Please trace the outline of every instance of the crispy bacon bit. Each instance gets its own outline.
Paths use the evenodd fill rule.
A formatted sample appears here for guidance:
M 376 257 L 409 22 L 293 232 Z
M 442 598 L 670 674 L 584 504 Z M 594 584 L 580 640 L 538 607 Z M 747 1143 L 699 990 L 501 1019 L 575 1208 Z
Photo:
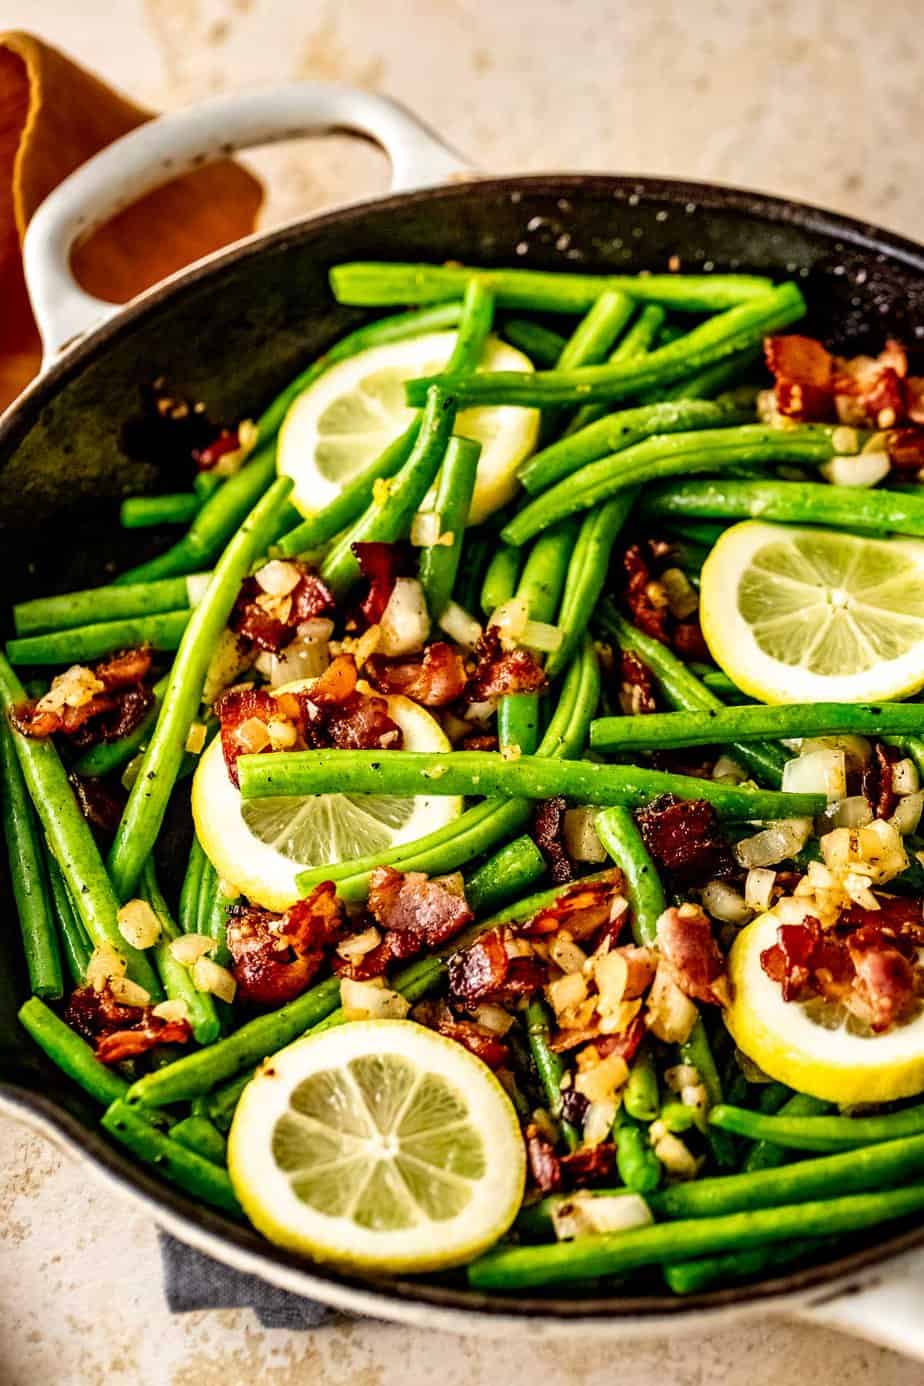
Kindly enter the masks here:
M 478 702 L 511 694 L 540 691 L 545 685 L 545 674 L 533 655 L 528 650 L 519 647 L 506 652 L 502 649 L 499 629 L 493 626 L 488 626 L 474 651 L 475 667 L 468 682 L 467 695 L 470 701 Z
M 623 1033 L 600 1036 L 594 1039 L 594 1045 L 601 1059 L 616 1055 L 630 1064 L 637 1053 L 646 1032 L 646 1025 L 640 1013 L 632 1019 Z
M 905 427 L 889 430 L 885 436 L 885 444 L 893 471 L 916 474 L 924 467 L 924 428 Z M 910 415 L 917 423 L 924 423 L 924 378 L 913 382 L 921 388 L 919 401 Z
M 918 982 L 915 966 L 917 944 L 912 937 L 895 932 L 891 922 L 877 919 L 878 911 L 862 911 L 869 921 L 845 933 L 840 924 L 836 930 L 823 931 L 818 921 L 810 916 L 800 925 L 779 925 L 776 943 L 761 953 L 761 965 L 767 976 L 780 985 L 784 1000 L 803 1003 L 818 998 L 844 1008 L 876 1033 L 883 1033 L 906 1018 L 917 1004 Z M 920 928 L 919 920 L 912 923 L 914 928 Z
M 678 987 L 691 999 L 714 1004 L 723 1004 L 725 997 L 725 961 L 714 938 L 710 920 L 699 906 L 685 905 L 679 908 L 670 907 L 659 917 L 657 927 L 658 944 L 664 961 Z
M 151 647 L 142 646 L 110 656 L 91 670 L 76 666 L 54 680 L 47 694 L 38 700 L 11 709 L 10 722 L 19 733 L 34 739 L 43 739 L 58 734 L 65 735 L 76 749 L 85 749 L 101 741 L 114 740 L 126 735 L 138 725 L 153 704 L 154 693 L 144 682 L 153 664 Z
M 654 713 L 657 709 L 653 678 L 649 669 L 634 653 L 622 650 L 620 662 L 621 683 L 619 693 L 619 703 L 624 714 L 630 716 Z
M 562 1173 L 561 1162 L 550 1142 L 541 1135 L 535 1125 L 529 1125 L 524 1132 L 526 1143 L 528 1167 L 533 1182 L 543 1195 L 559 1191 L 562 1187 Z
M 843 911 L 838 922 L 840 927 L 855 929 L 872 924 L 895 935 L 899 935 L 913 940 L 917 944 L 924 944 L 924 910 L 921 899 L 909 896 L 886 895 L 876 893 L 879 909 L 872 910 L 853 904 Z
M 578 881 L 565 888 L 553 902 L 519 927 L 519 934 L 528 937 L 540 937 L 558 932 L 562 928 L 566 928 L 573 939 L 579 942 L 594 937 L 600 929 L 609 923 L 615 902 L 620 895 L 623 883 L 622 873 L 616 868 L 604 875 L 592 880 Z M 625 913 L 619 911 L 620 927 L 625 921 Z
M 573 1087 L 569 1087 L 561 1093 L 561 1114 L 563 1119 L 569 1122 L 578 1129 L 582 1129 L 589 1103 L 587 1098 Z
M 106 691 L 113 691 L 129 688 L 142 682 L 150 673 L 153 661 L 153 651 L 149 645 L 143 645 L 111 655 L 99 662 L 94 669 L 95 676 L 102 682 Z
M 877 358 L 861 355 L 848 359 L 834 357 L 815 339 L 795 335 L 766 338 L 765 351 L 768 366 L 775 379 L 774 392 L 777 411 L 782 415 L 803 421 L 837 420 L 846 425 L 890 430 L 904 422 L 919 423 L 924 421 L 921 405 L 924 382 L 920 377 L 908 377 L 907 352 L 901 343 L 889 339 Z
M 297 902 L 282 916 L 247 903 L 232 906 L 228 916 L 227 942 L 232 958 L 232 970 L 238 985 L 238 995 L 242 1001 L 261 1007 L 276 1007 L 293 999 L 306 989 L 329 951 L 342 935 L 344 912 L 333 882 L 325 881 L 316 886 L 308 897 Z
M 641 630 L 664 644 L 670 644 L 667 625 L 670 614 L 666 598 L 662 601 L 655 600 L 656 590 L 649 567 L 639 544 L 632 544 L 625 552 L 623 561 L 625 572 L 625 601 L 634 624 Z
M 573 867 L 564 844 L 564 820 L 568 802 L 564 796 L 556 796 L 535 806 L 533 811 L 531 836 L 544 857 L 553 883 L 562 885 L 573 878 Z
M 450 997 L 464 1005 L 473 1004 L 500 993 L 507 976 L 508 959 L 504 941 L 504 932 L 500 929 L 494 929 L 484 934 L 468 948 L 450 958 L 448 966 Z
M 703 800 L 678 800 L 674 795 L 662 795 L 635 815 L 645 845 L 657 862 L 684 881 L 719 874 L 729 854 L 729 847 L 719 835 L 717 817 L 713 808 Z
M 390 945 L 386 939 L 365 954 L 346 958 L 335 952 L 332 960 L 333 968 L 337 975 L 358 981 L 365 981 L 384 975 L 393 958 Z
M 73 991 L 64 1014 L 65 1021 L 94 1046 L 97 1059 L 104 1064 L 114 1064 L 139 1055 L 161 1044 L 188 1042 L 192 1029 L 186 1020 L 166 1021 L 153 1015 L 151 1007 L 129 1007 L 116 1002 L 108 987 L 99 992 L 89 986 Z
M 569 1188 L 575 1189 L 607 1182 L 615 1172 L 616 1152 L 613 1142 L 601 1142 L 595 1145 L 580 1147 L 572 1153 L 560 1157 L 560 1165 L 563 1181 Z
M 261 650 L 277 654 L 295 639 L 299 625 L 336 608 L 333 594 L 319 576 L 304 563 L 292 561 L 292 565 L 300 574 L 297 584 L 285 597 L 273 598 L 263 591 L 256 577 L 244 578 L 229 621 L 230 628 L 242 639 Z
M 789 334 L 784 336 L 768 336 L 763 343 L 767 368 L 776 378 L 785 378 L 790 382 L 830 391 L 834 372 L 834 361 L 827 349 L 815 339 L 797 334 Z
M 216 437 L 203 448 L 193 449 L 192 456 L 200 471 L 207 471 L 213 469 L 224 456 L 239 449 L 241 445 L 238 428 L 232 430 L 222 429 Z
M 408 958 L 425 949 L 437 947 L 457 934 L 474 917 L 463 896 L 453 892 L 438 880 L 430 880 L 421 872 L 400 873 L 389 867 L 379 867 L 371 873 L 368 905 L 373 917 L 386 930 L 385 941 L 394 959 Z
M 98 839 L 107 841 L 114 837 L 120 823 L 126 800 L 125 793 L 100 778 L 84 778 L 72 773 L 69 779 L 82 814 L 90 825 Z
M 485 1027 L 470 1020 L 456 1018 L 445 1001 L 421 1002 L 412 1013 L 415 1020 L 462 1045 L 492 1069 L 503 1067 L 509 1060 L 509 1047 L 494 1033 Z
M 698 618 L 692 618 L 676 624 L 671 635 L 671 643 L 676 652 L 686 660 L 711 661 L 711 655 L 705 641 Z
M 427 707 L 442 707 L 457 700 L 463 693 L 466 681 L 463 659 L 459 652 L 445 642 L 435 641 L 424 650 L 423 655 L 392 659 L 381 656 L 372 656 L 364 665 L 366 677 L 377 690 L 386 694 L 402 694 Z
M 401 571 L 403 555 L 398 545 L 389 543 L 372 542 L 352 544 L 351 548 L 363 577 L 368 580 L 369 589 L 359 608 L 360 613 L 369 627 L 380 621 L 391 596 L 397 578 Z
M 876 741 L 874 745 L 874 754 L 864 766 L 861 775 L 861 791 L 869 801 L 874 817 L 887 819 L 894 810 L 897 800 L 892 783 L 893 777 L 892 764 L 898 753 Z
M 327 744 L 340 749 L 400 749 L 403 740 L 401 730 L 388 714 L 388 704 L 384 699 L 356 693 L 343 704 L 336 705 L 326 713 L 324 730 L 327 739 L 318 742 L 318 727 L 313 728 L 312 745 Z
M 460 744 L 462 750 L 471 751 L 497 751 L 499 746 L 498 737 L 491 735 L 482 734 L 465 736 Z

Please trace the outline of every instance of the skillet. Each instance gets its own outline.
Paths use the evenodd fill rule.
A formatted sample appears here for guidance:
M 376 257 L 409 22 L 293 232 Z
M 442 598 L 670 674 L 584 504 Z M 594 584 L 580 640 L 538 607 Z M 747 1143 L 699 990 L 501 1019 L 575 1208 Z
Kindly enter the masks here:
M 116 522 L 118 497 L 156 485 L 158 464 L 140 426 L 141 387 L 160 376 L 226 420 L 253 415 L 308 361 L 364 318 L 362 313 L 333 303 L 326 283 L 329 266 L 347 259 L 460 260 L 471 263 L 621 272 L 665 269 L 673 256 L 690 272 L 746 270 L 799 281 L 811 305 L 808 329 L 845 354 L 878 349 L 886 332 L 915 347 L 924 333 L 924 249 L 885 231 L 804 205 L 726 187 L 629 176 L 554 174 L 498 178 L 477 177 L 434 135 L 394 102 L 334 85 L 310 83 L 220 98 L 143 126 L 96 156 L 50 196 L 31 223 L 24 250 L 28 283 L 45 350 L 44 372 L 0 419 L 0 564 L 7 604 L 31 594 L 90 585 L 146 553 Z M 0 1108 L 34 1125 L 147 1209 L 159 1224 L 216 1259 L 341 1309 L 457 1332 L 537 1337 L 577 1333 L 610 1339 L 700 1331 L 747 1315 L 794 1314 L 845 1327 L 924 1357 L 924 1330 L 916 1287 L 924 1276 L 924 1226 L 857 1243 L 847 1255 L 763 1283 L 676 1299 L 639 1284 L 591 1289 L 581 1296 L 501 1297 L 471 1292 L 451 1277 L 354 1279 L 304 1262 L 153 1178 L 100 1135 L 97 1111 L 32 1045 L 14 1019 L 26 991 L 12 929 L 0 930 Z M 295 222 L 210 257 L 120 309 L 89 297 L 70 276 L 69 251 L 73 242 L 152 186 L 233 149 L 333 129 L 348 129 L 382 145 L 392 161 L 393 194 Z M 3 882 L 5 918 L 14 908 Z

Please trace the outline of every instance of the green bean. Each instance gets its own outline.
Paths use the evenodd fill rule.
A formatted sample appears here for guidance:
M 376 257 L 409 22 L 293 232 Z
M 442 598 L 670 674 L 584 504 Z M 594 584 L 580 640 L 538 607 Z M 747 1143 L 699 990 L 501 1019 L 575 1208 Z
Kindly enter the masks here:
M 387 752 L 326 749 L 243 756 L 237 761 L 243 799 L 328 793 L 334 785 L 341 793 L 413 796 L 425 794 L 547 799 L 561 794 L 585 804 L 643 806 L 662 794 L 671 792 L 680 798 L 706 800 L 724 817 L 760 820 L 819 814 L 825 808 L 825 796 L 820 794 L 792 794 L 734 786 L 695 777 L 627 766 L 605 765 L 582 761 L 553 761 L 534 755 L 508 760 L 499 752 L 459 751 L 448 754 L 396 750 Z
M 628 1079 L 623 1094 L 623 1104 L 629 1116 L 640 1122 L 651 1122 L 657 1118 L 660 1110 L 660 1101 L 656 1066 L 650 1045 L 643 1043 L 631 1065 Z
M 432 484 L 441 465 L 455 421 L 455 401 L 437 385 L 428 396 L 418 437 L 406 462 L 395 475 L 384 498 L 364 512 L 344 537 L 326 557 L 321 568 L 321 575 L 337 595 L 342 595 L 359 576 L 359 565 L 352 548 L 353 544 L 371 542 L 393 542 L 407 535 L 413 515 Z
M 648 353 L 652 346 L 665 319 L 665 310 L 659 304 L 646 304 L 641 309 L 635 321 L 608 357 L 610 364 L 636 359 Z M 565 436 L 579 432 L 589 424 L 602 417 L 607 411 L 607 404 L 584 405 L 577 411 L 565 431 Z
M 835 486 L 813 482 L 733 480 L 683 480 L 652 488 L 643 501 L 645 518 L 736 519 L 753 518 L 795 524 L 823 524 L 850 531 L 866 531 L 878 534 L 897 533 L 924 536 L 924 499 L 887 490 Z
M 693 471 L 714 471 L 752 461 L 774 463 L 789 460 L 823 462 L 832 456 L 834 425 L 806 425 L 785 430 L 757 424 L 745 424 L 734 427 L 702 429 L 686 433 L 653 436 L 611 455 L 585 465 L 536 497 L 516 513 L 501 533 L 505 542 L 519 545 L 559 520 L 631 486 Z M 840 488 L 817 486 L 818 490 L 832 491 Z
M 280 1008 L 251 1020 L 227 1037 L 206 1048 L 184 1056 L 168 1066 L 138 1080 L 129 1091 L 127 1100 L 157 1107 L 195 1098 L 228 1079 L 250 1070 L 263 1058 L 288 1044 L 322 1020 L 340 1003 L 340 979 L 334 975 Z
M 430 333 L 451 329 L 458 324 L 462 315 L 462 302 L 445 302 L 434 307 L 395 314 L 366 323 L 337 341 L 290 382 L 260 416 L 256 424 L 261 448 L 270 442 L 278 432 L 293 401 L 331 367 L 366 350 Z
M 530 1050 L 548 1110 L 558 1120 L 562 1116 L 562 1095 L 561 1082 L 565 1071 L 562 1058 L 549 1047 L 550 1026 L 548 1013 L 542 1001 L 537 998 L 529 1003 L 525 1013 L 527 1032 Z M 563 1120 L 561 1124 L 563 1139 L 571 1152 L 579 1145 L 579 1134 L 569 1121 Z
M 515 595 L 526 602 L 530 620 L 551 624 L 555 619 L 567 571 L 568 561 L 575 542 L 577 527 L 572 521 L 549 529 L 538 537 L 527 556 Z
M 555 364 L 557 370 L 566 370 L 602 362 L 615 341 L 622 333 L 634 310 L 633 300 L 620 290 L 607 290 L 599 295 L 566 341 Z M 541 422 L 540 438 L 544 439 L 559 430 L 567 420 L 567 414 L 559 409 L 544 411 Z
M 221 487 L 225 480 L 224 476 L 218 475 L 215 470 L 200 471 L 196 472 L 193 481 L 193 489 L 201 504 L 210 497 L 213 493 Z
M 10 728 L 4 717 L 0 721 L 0 812 L 5 840 L 12 892 L 16 907 L 31 990 L 36 996 L 56 998 L 63 994 L 63 976 L 51 892 L 46 870 L 42 842 L 35 814 L 17 757 Z
M 288 557 L 320 547 L 358 520 L 372 503 L 378 482 L 390 480 L 404 465 L 413 451 L 420 429 L 419 416 L 365 468 L 345 484 L 337 495 L 318 511 L 306 517 L 302 522 L 282 536 L 274 547 L 281 557 Z
M 322 880 L 335 879 L 341 897 L 349 902 L 366 899 L 371 870 L 380 865 L 390 865 L 402 870 L 421 870 L 433 873 L 451 871 L 491 848 L 499 841 L 521 831 L 531 817 L 531 806 L 524 800 L 500 803 L 485 802 L 466 811 L 458 820 L 416 841 L 341 866 L 314 868 L 300 874 L 296 883 L 304 894 Z M 599 667 L 593 647 L 587 641 L 581 654 L 573 663 L 564 681 L 560 700 L 536 753 L 554 757 L 577 755 L 583 750 L 587 726 L 599 699 Z
M 188 525 L 201 507 L 202 499 L 194 492 L 129 497 L 121 503 L 120 522 L 123 528 L 132 529 L 175 524 Z
M 179 898 L 178 922 L 181 933 L 196 933 L 198 925 L 198 901 L 204 872 L 209 862 L 198 838 L 194 832 L 191 844 L 186 871 L 184 875 Z
M 87 935 L 75 911 L 60 869 L 50 851 L 46 849 L 45 855 L 49 882 L 57 916 L 62 954 L 75 987 L 81 987 L 84 982 L 87 967 L 92 951 Z
M 16 633 L 20 636 L 32 635 L 136 617 L 175 612 L 192 605 L 189 595 L 189 577 L 183 576 L 129 586 L 105 586 L 77 591 L 57 596 L 38 598 L 13 606 L 13 616 Z
M 191 614 L 187 609 L 99 623 L 10 640 L 7 644 L 7 656 L 13 665 L 67 665 L 91 661 L 120 650 L 147 644 L 157 651 L 174 651 L 179 645 Z
M 546 871 L 545 859 L 531 837 L 524 834 L 502 847 L 473 872 L 466 882 L 466 899 L 474 913 L 493 912 L 501 905 L 518 895 Z
M 704 1023 L 701 1014 L 696 1020 L 686 1040 L 678 1046 L 682 1063 L 694 1067 L 699 1075 L 700 1081 L 706 1093 L 707 1103 L 707 1113 L 723 1100 L 721 1080 Z M 737 1162 L 735 1147 L 729 1136 L 723 1131 L 710 1128 L 707 1132 L 707 1138 L 715 1160 L 721 1168 L 734 1168 Z
M 160 714 L 149 741 L 109 855 L 109 871 L 117 894 L 127 899 L 157 837 L 166 807 L 183 759 L 189 728 L 198 711 L 205 677 L 216 640 L 228 620 L 242 582 L 254 561 L 264 552 L 278 520 L 279 511 L 292 488 L 290 479 L 278 478 L 248 516 L 228 546 L 217 565 L 205 596 L 193 611 L 171 671 Z
M 480 1290 L 509 1290 L 623 1274 L 640 1266 L 662 1264 L 725 1251 L 738 1251 L 798 1237 L 811 1237 L 858 1231 L 920 1212 L 924 1207 L 924 1183 L 885 1192 L 862 1194 L 710 1218 L 664 1223 L 547 1246 L 529 1247 L 500 1247 L 484 1255 L 467 1268 L 470 1286 Z
M 115 581 L 117 585 L 131 585 L 181 574 L 189 574 L 209 567 L 235 533 L 272 482 L 276 473 L 275 446 L 257 451 L 237 473 L 226 481 L 200 509 L 186 534 L 165 552 L 124 572 Z
M 433 265 L 424 263 L 348 262 L 333 267 L 330 272 L 331 289 L 339 302 L 364 307 L 378 307 L 404 303 L 433 303 L 461 297 L 470 279 L 477 278 L 492 291 L 499 307 L 543 312 L 586 313 L 603 291 L 618 290 L 641 302 L 657 302 L 674 309 L 709 313 L 768 294 L 772 282 L 763 276 L 739 275 L 677 275 L 673 274 L 605 275 L 512 269 L 485 269 L 456 265 Z
M 708 549 L 713 547 L 726 531 L 729 525 L 720 523 L 685 521 L 669 521 L 663 527 L 665 533 L 671 538 L 675 536 L 683 540 L 700 545 Z
M 607 414 L 577 431 L 566 433 L 564 437 L 530 457 L 518 470 L 518 478 L 532 496 L 572 475 L 588 464 L 627 450 L 653 436 L 662 436 L 747 422 L 754 412 L 738 404 L 736 396 L 728 396 L 725 401 L 687 399 L 628 408 Z
M 125 1146 L 140 1160 L 196 1199 L 237 1217 L 241 1216 L 241 1209 L 226 1171 L 159 1131 L 125 1101 L 117 1100 L 106 1111 L 100 1123 L 108 1134 Z
M 489 617 L 515 594 L 522 556 L 519 549 L 499 543 L 489 563 L 481 589 L 480 604 L 484 614 Z
M 25 782 L 51 851 L 59 865 L 75 908 L 92 943 L 97 947 L 113 947 L 126 959 L 129 976 L 155 996 L 161 995 L 157 977 L 144 955 L 126 943 L 117 926 L 118 902 L 89 826 L 78 806 L 65 769 L 50 739 L 29 739 L 14 731 L 12 738 Z M 6 660 L 0 654 L 0 703 L 5 714 L 25 700 L 25 692 Z
M 476 613 L 484 575 L 491 555 L 497 545 L 496 536 L 484 529 L 467 529 L 463 535 L 463 550 L 452 598 L 467 612 Z
M 122 1078 L 97 1060 L 90 1046 L 40 999 L 34 996 L 19 1009 L 18 1018 L 22 1026 L 53 1063 L 97 1101 L 106 1105 L 122 1097 L 127 1090 L 127 1085 Z
M 590 746 L 599 751 L 643 751 L 724 743 L 730 740 L 747 741 L 766 737 L 790 739 L 852 733 L 871 736 L 887 733 L 924 732 L 924 705 L 911 703 L 850 704 L 843 703 L 817 703 L 766 706 L 758 704 L 727 708 L 650 714 L 643 717 L 609 717 L 597 719 L 591 726 Z
M 658 641 L 638 630 L 622 617 L 611 603 L 604 601 L 598 613 L 600 624 L 607 633 L 615 637 L 621 649 L 635 654 L 652 673 L 666 699 L 676 708 L 687 711 L 722 707 L 721 701 L 694 676 L 676 655 Z M 788 758 L 781 748 L 771 745 L 732 743 L 729 749 L 731 755 L 759 779 L 773 786 L 781 784 L 783 766 Z
M 732 1251 L 724 1254 L 664 1266 L 663 1271 L 665 1282 L 671 1291 L 679 1295 L 698 1293 L 729 1284 L 735 1284 L 795 1262 L 807 1261 L 822 1250 L 831 1248 L 837 1243 L 835 1238 L 797 1238 L 781 1245 L 754 1248 L 743 1252 Z
M 641 404 L 690 398 L 711 399 L 731 387 L 737 387 L 751 367 L 762 361 L 763 352 L 762 343 L 752 345 L 665 388 L 642 393 L 638 398 Z
M 171 943 L 181 936 L 181 931 L 173 919 L 158 884 L 153 860 L 150 856 L 142 869 L 138 886 L 140 895 L 151 907 L 161 926 L 161 935 L 153 950 L 155 963 L 168 998 L 182 1001 L 196 1041 L 203 1046 L 215 1041 L 221 1031 L 214 1000 L 209 994 L 198 991 L 194 985 L 191 970 L 173 957 L 170 947 Z
M 226 1139 L 208 1118 L 201 1116 L 191 1116 L 182 1120 L 170 1129 L 170 1138 L 219 1167 L 225 1167 L 227 1162 Z
M 801 1202 L 824 1196 L 832 1189 L 843 1195 L 879 1189 L 910 1181 L 924 1172 L 924 1136 L 915 1136 L 813 1159 L 805 1159 L 776 1168 L 697 1180 L 671 1186 L 656 1196 L 650 1205 L 657 1219 L 669 1219 L 720 1216 L 734 1212 Z
M 559 333 L 527 320 L 509 319 L 504 326 L 501 335 L 509 342 L 527 355 L 535 366 L 552 366 L 556 364 L 568 340 Z
M 702 1115 L 695 1109 L 687 1106 L 675 1099 L 664 1102 L 659 1113 L 659 1118 L 671 1133 L 680 1135 L 694 1129 L 701 1129 L 705 1123 Z
M 597 832 L 610 857 L 623 873 L 625 892 L 630 904 L 633 935 L 638 945 L 652 947 L 657 945 L 657 922 L 667 904 L 661 880 L 654 862 L 645 846 L 632 814 L 628 808 L 614 806 L 597 815 L 595 822 Z
M 498 708 L 498 739 L 501 749 L 518 748 L 521 753 L 530 754 L 535 752 L 538 741 L 538 701 L 531 693 L 513 693 L 502 698 Z
M 565 579 L 563 596 L 558 618 L 558 626 L 562 637 L 560 645 L 549 656 L 546 662 L 546 674 L 553 678 L 568 664 L 578 643 L 584 636 L 607 579 L 612 551 L 635 502 L 637 491 L 627 490 L 585 514 L 577 540 L 573 547 Z
M 463 536 L 475 484 L 476 474 L 481 448 L 480 444 L 454 435 L 449 442 L 439 476 L 433 509 L 440 517 L 440 542 L 420 549 L 419 574 L 431 618 L 436 621 L 443 613 L 451 597 L 461 557 Z
M 230 960 L 226 942 L 227 918 L 232 901 L 226 894 L 218 875 L 213 870 L 203 874 L 203 889 L 200 895 L 197 931 L 214 940 L 218 946 L 214 952 L 215 959 L 222 965 L 227 965 Z
M 769 1114 L 775 1114 L 793 1095 L 792 1090 L 783 1084 L 774 1082 L 761 1084 L 757 1105 L 759 1111 Z M 807 1114 L 820 1114 L 817 1110 Z M 827 1111 L 827 1105 L 823 1103 L 823 1109 Z
M 481 281 L 471 280 L 465 287 L 459 328 L 453 349 L 445 368 L 447 374 L 476 368 L 481 359 L 486 340 L 492 328 L 495 301 L 490 289 Z
M 218 877 L 217 872 L 210 861 L 206 861 L 200 880 L 195 910 L 195 927 L 192 932 L 205 935 L 207 931 L 207 920 L 210 914 L 213 898 L 218 885 Z
M 661 1177 L 661 1165 L 650 1144 L 647 1131 L 623 1108 L 619 1109 L 614 1126 L 617 1168 L 621 1179 L 627 1188 L 634 1192 L 648 1196 L 658 1187 Z
M 251 1068 L 217 1087 L 215 1090 L 195 1100 L 204 1104 L 206 1116 L 222 1131 L 229 1129 L 238 1102 L 242 1093 L 254 1075 L 254 1069 Z
M 721 670 L 706 669 L 701 673 L 697 674 L 706 688 L 724 701 L 735 701 L 739 703 L 747 700 L 747 695 L 740 690 L 730 677 Z
M 924 1104 L 880 1116 L 858 1118 L 839 1116 L 794 1116 L 785 1114 L 785 1108 L 774 1117 L 724 1105 L 714 1108 L 709 1115 L 710 1124 L 753 1140 L 766 1140 L 790 1149 L 832 1152 L 855 1149 L 861 1146 L 924 1133 Z
M 790 325 L 804 315 L 806 303 L 795 284 L 786 284 L 715 315 L 677 341 L 634 360 L 560 371 L 482 373 L 445 379 L 462 408 L 474 405 L 505 404 L 544 408 L 554 405 L 578 405 L 622 399 L 656 387 L 662 389 L 761 342 L 765 335 Z M 408 382 L 405 397 L 413 407 L 420 403 L 433 380 L 425 378 Z
M 104 777 L 114 773 L 128 763 L 145 745 L 157 718 L 170 676 L 164 675 L 153 687 L 154 700 L 151 708 L 134 728 L 122 737 L 110 742 L 103 741 L 92 747 L 77 759 L 74 765 L 74 772 L 82 777 L 93 778 Z

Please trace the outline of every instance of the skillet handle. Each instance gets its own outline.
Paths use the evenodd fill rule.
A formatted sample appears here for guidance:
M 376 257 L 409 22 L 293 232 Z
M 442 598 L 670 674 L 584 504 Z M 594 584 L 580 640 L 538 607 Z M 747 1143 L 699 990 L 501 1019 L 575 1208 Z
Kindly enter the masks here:
M 121 307 L 91 296 L 78 285 L 70 269 L 70 253 L 75 243 L 129 204 L 156 187 L 207 162 L 245 148 L 307 135 L 349 130 L 381 145 L 391 162 L 391 191 L 403 192 L 437 183 L 452 175 L 467 172 L 470 166 L 421 121 L 392 99 L 333 83 L 306 82 L 219 96 L 195 106 L 154 119 L 117 140 L 71 174 L 45 199 L 28 226 L 23 249 L 25 276 L 44 351 L 43 370 L 74 339 L 119 312 Z
M 839 1330 L 892 1349 L 908 1357 L 924 1362 L 924 1315 L 920 1312 L 924 1291 L 924 1252 L 917 1250 L 892 1263 L 871 1281 L 822 1295 L 793 1314 L 800 1321 Z

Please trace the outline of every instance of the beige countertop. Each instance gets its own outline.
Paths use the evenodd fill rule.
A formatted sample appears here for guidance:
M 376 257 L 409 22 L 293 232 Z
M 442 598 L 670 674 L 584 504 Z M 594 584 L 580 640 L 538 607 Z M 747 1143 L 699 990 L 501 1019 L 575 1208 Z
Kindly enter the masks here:
M 920 7 L 916 0 L 647 0 L 391 0 L 58 0 L 0 0 L 0 28 L 31 28 L 152 106 L 169 108 L 217 91 L 314 75 L 373 87 L 402 98 L 485 170 L 596 169 L 679 175 L 745 184 L 847 211 L 916 237 L 924 209 L 918 150 L 924 122 L 924 86 L 920 79 Z M 771 1318 L 705 1336 L 607 1348 L 579 1343 L 530 1347 L 448 1338 L 417 1330 L 356 1321 L 303 1334 L 261 1330 L 249 1310 L 170 1317 L 164 1309 L 154 1225 L 95 1181 L 88 1172 L 9 1120 L 0 1120 L 0 1386 L 234 1386 L 310 1382 L 378 1386 L 397 1374 L 405 1385 L 484 1386 L 494 1381 L 541 1379 L 555 1386 L 635 1386 L 668 1379 L 678 1386 L 776 1386 L 798 1378 L 829 1386 L 909 1386 L 922 1380 L 922 1367 L 852 1339 Z M 266 224 L 386 186 L 385 162 L 366 146 L 334 139 L 258 152 L 253 162 L 270 184 Z

